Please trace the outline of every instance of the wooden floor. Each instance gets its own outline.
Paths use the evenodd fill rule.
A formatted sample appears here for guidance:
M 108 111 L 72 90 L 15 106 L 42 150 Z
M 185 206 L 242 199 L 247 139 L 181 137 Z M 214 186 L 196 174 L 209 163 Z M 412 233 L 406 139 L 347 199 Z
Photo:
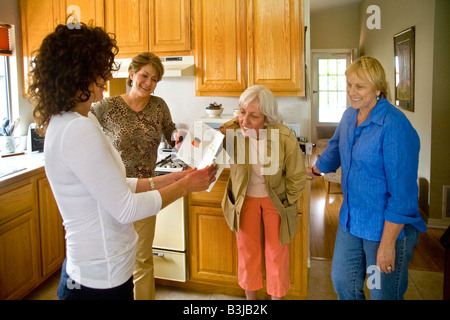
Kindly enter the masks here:
M 311 183 L 310 212 L 310 249 L 311 259 L 322 260 L 332 260 L 335 239 L 338 222 L 339 211 L 342 201 L 342 193 L 339 184 L 331 184 L 330 193 L 327 193 L 323 179 L 321 177 L 316 179 Z M 419 242 L 415 249 L 413 258 L 409 266 L 410 269 L 428 271 L 443 272 L 444 268 L 444 263 L 445 251 L 439 240 L 442 235 L 445 231 L 444 229 L 435 229 L 429 228 L 426 233 L 421 233 L 419 237 Z

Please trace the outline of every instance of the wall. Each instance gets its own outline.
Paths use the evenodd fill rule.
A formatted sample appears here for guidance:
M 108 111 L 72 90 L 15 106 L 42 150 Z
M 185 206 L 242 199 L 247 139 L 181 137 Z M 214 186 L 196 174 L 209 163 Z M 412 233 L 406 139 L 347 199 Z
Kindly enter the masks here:
M 448 96 L 449 90 L 450 60 L 449 62 L 450 42 L 450 1 L 446 0 L 436 0 L 435 10 L 433 66 L 432 93 L 433 104 L 431 125 L 432 129 L 431 138 L 432 138 L 431 151 L 431 170 L 430 179 L 431 183 L 430 192 L 430 217 L 438 221 L 429 220 L 433 223 L 439 224 L 439 220 L 441 216 L 443 185 L 450 185 L 450 127 L 449 123 L 450 119 L 450 105 Z M 450 222 L 450 217 L 447 217 L 440 223 L 447 226 Z
M 360 6 L 361 33 L 360 38 L 360 54 L 376 57 L 384 66 L 389 84 L 391 99 L 394 92 L 393 35 L 415 25 L 415 111 L 411 112 L 401 109 L 405 114 L 419 134 L 421 142 L 421 149 L 419 159 L 419 173 L 420 186 L 426 190 L 421 190 L 421 197 L 419 201 L 421 208 L 429 217 L 429 226 L 446 224 L 442 221 L 442 187 L 444 183 L 449 184 L 449 157 L 448 146 L 450 137 L 448 127 L 448 71 L 448 54 L 449 50 L 448 37 L 449 15 L 448 0 L 394 0 L 363 0 Z M 380 7 L 381 13 L 381 29 L 369 30 L 366 26 L 366 21 L 369 16 L 365 11 L 369 5 L 376 5 Z
M 331 10 L 318 10 L 317 12 L 311 13 L 311 49 L 337 49 L 358 48 L 359 42 L 359 5 L 358 3 L 335 8 Z

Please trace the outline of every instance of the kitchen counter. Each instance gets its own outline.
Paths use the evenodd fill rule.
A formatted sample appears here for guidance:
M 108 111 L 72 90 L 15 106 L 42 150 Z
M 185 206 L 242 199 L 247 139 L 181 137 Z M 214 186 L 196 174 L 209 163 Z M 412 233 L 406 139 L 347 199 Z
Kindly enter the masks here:
M 0 187 L 7 183 L 9 183 L 13 180 L 19 179 L 25 176 L 30 176 L 44 170 L 44 153 L 24 153 L 26 154 L 0 158 Z

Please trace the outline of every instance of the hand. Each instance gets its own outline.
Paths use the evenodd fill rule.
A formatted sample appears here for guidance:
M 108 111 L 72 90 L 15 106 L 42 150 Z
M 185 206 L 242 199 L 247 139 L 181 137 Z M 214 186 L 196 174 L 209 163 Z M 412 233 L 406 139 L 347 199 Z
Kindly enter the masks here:
M 192 192 L 203 191 L 207 189 L 211 183 L 215 181 L 215 176 L 217 171 L 214 165 L 211 165 L 203 169 L 199 170 L 195 168 L 191 170 L 188 170 L 188 174 L 183 178 L 188 179 L 188 192 Z
M 395 270 L 395 242 L 393 243 L 386 244 L 380 241 L 380 245 L 377 252 L 377 266 L 380 271 L 388 274 Z
M 187 131 L 182 129 L 178 129 L 180 130 L 175 131 L 173 135 L 173 137 L 175 141 L 175 149 L 178 150 L 179 150 L 184 139 L 187 134 Z
M 316 179 L 318 176 L 313 173 L 313 168 L 309 167 L 306 167 L 306 171 L 308 175 L 312 178 L 312 180 Z M 317 169 L 317 168 L 316 166 L 314 169 L 314 172 L 319 173 L 321 172 Z

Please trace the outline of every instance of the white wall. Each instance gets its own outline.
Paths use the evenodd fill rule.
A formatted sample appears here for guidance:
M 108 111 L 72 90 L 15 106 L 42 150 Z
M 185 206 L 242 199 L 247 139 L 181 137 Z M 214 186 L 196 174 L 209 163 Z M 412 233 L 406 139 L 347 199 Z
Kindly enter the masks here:
M 172 115 L 173 120 L 179 128 L 189 128 L 195 119 L 207 116 L 205 109 L 210 103 L 214 102 L 221 103 L 224 108 L 223 114 L 232 114 L 234 109 L 238 108 L 239 97 L 195 97 L 195 79 L 193 75 L 189 77 L 173 78 L 164 78 L 159 82 L 154 94 L 163 98 L 168 105 Z M 310 125 L 310 109 L 309 102 L 305 98 L 287 97 L 277 97 L 278 106 L 285 122 L 289 122 L 300 123 L 300 131 L 302 136 L 309 137 Z
M 415 101 L 415 111 L 411 112 L 401 109 L 405 114 L 419 134 L 421 143 L 421 148 L 419 158 L 419 177 L 430 181 L 432 100 L 433 74 L 434 1 L 414 0 L 363 0 L 360 6 L 361 31 L 360 36 L 360 54 L 374 57 L 379 60 L 385 69 L 390 91 L 390 102 L 393 103 L 394 85 L 394 65 L 393 57 L 394 53 L 393 40 L 394 35 L 410 27 L 415 26 Z M 366 13 L 368 5 L 379 5 L 381 12 L 381 29 L 375 29 L 369 30 L 366 25 L 367 18 L 371 15 Z

